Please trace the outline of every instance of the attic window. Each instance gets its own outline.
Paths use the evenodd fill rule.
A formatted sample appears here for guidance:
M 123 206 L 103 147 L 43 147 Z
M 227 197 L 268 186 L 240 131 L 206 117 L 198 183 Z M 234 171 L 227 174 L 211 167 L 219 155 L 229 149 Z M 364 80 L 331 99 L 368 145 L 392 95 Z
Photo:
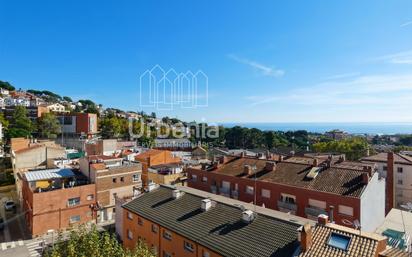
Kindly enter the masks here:
M 327 244 L 330 246 L 346 251 L 348 249 L 351 238 L 351 237 L 340 234 L 333 232 L 332 232 L 330 236 Z

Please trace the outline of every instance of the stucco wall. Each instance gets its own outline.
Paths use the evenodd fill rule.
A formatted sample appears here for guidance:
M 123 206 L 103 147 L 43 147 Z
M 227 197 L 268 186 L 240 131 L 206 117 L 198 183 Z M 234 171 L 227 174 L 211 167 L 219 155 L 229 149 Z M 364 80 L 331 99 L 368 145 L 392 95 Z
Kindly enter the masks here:
M 376 172 L 370 180 L 368 185 L 363 193 L 361 197 L 361 215 L 360 222 L 363 231 L 374 232 L 378 226 L 381 225 L 384 220 L 385 216 L 385 179 L 379 179 L 379 174 Z

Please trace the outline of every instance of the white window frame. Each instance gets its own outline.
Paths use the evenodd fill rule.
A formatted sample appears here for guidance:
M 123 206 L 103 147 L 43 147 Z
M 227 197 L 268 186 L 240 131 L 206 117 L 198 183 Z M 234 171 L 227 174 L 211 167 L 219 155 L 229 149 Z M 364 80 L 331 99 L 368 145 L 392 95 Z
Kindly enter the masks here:
M 71 224 L 77 223 L 81 221 L 81 216 L 79 215 L 72 215 L 74 216 L 70 216 L 69 221 L 70 225 Z
M 270 198 L 271 196 L 271 191 L 268 189 L 261 189 L 261 196 L 264 198 Z
M 80 197 L 73 197 L 75 198 L 71 198 L 67 200 L 67 205 L 68 207 L 72 207 L 75 206 L 80 205 Z
M 163 232 L 163 236 L 162 234 L 163 238 L 165 238 L 167 240 L 171 241 L 172 237 L 172 235 L 170 231 L 166 230 L 164 230 Z
M 184 243 L 184 248 L 185 250 L 190 252 L 194 252 L 194 245 L 191 243 L 185 240 Z
M 309 206 L 312 207 L 313 207 L 325 210 L 327 205 L 325 201 L 322 201 L 314 199 L 309 198 L 308 203 Z
M 245 190 L 246 194 L 253 195 L 254 194 L 255 188 L 252 186 L 246 185 Z
M 141 177 L 140 174 L 133 174 L 132 177 L 132 181 L 135 182 L 140 182 L 141 181 Z
M 343 205 L 339 205 L 338 208 L 338 213 L 344 215 L 353 217 L 354 213 L 353 207 Z
M 133 220 L 133 214 L 130 212 L 127 213 L 127 217 L 129 220 Z
M 132 231 L 128 229 L 127 232 L 127 237 L 129 240 L 133 240 L 133 232 Z
M 87 200 L 90 201 L 94 199 L 94 195 L 92 194 L 88 195 L 87 196 Z

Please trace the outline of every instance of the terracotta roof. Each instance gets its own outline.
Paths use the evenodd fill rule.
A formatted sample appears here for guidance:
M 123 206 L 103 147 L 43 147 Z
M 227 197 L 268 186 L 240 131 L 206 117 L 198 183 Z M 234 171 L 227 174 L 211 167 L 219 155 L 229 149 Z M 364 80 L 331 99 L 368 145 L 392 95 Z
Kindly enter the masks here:
M 261 159 L 244 157 L 235 159 L 210 172 L 219 174 L 223 174 L 232 176 L 253 178 L 256 174 L 257 179 L 259 180 L 281 184 L 318 191 L 327 192 L 340 195 L 355 197 L 359 198 L 366 186 L 362 181 L 363 168 L 349 167 L 341 167 L 333 165 L 330 167 L 320 167 L 319 171 L 313 179 L 308 178 L 307 175 L 313 166 L 300 162 L 284 161 L 276 163 L 275 170 L 271 171 L 265 170 L 267 161 Z M 246 175 L 244 171 L 246 165 L 256 167 L 255 171 L 250 175 Z
M 379 162 L 387 162 L 388 154 L 389 153 L 378 153 L 378 154 L 371 156 L 365 157 L 361 159 L 362 161 Z M 400 164 L 412 165 L 412 157 L 405 155 L 397 153 L 394 153 L 394 159 L 395 163 Z
M 276 164 L 276 170 L 268 173 L 259 178 L 261 180 L 303 188 L 311 190 L 333 193 L 339 195 L 355 197 L 359 198 L 366 186 L 362 181 L 362 171 L 353 169 L 342 168 L 333 166 L 319 171 L 318 175 L 313 180 L 306 177 L 312 166 L 308 165 L 292 163 L 281 163 Z
M 145 152 L 138 155 L 136 155 L 136 159 L 137 158 L 141 159 L 150 157 L 155 155 L 162 154 L 160 153 L 167 151 L 165 152 L 169 152 L 171 151 L 163 150 L 152 149 L 150 150 L 149 150 Z
M 377 256 L 378 246 L 379 242 L 384 243 L 386 239 L 385 237 L 375 234 L 364 232 L 360 234 L 358 230 L 356 230 L 334 224 L 328 223 L 329 224 L 316 226 L 312 234 L 312 244 L 308 250 L 298 255 L 301 257 L 324 257 L 326 256 L 331 257 L 344 256 L 348 257 Z M 333 246 L 328 243 L 332 233 L 350 238 L 346 251 Z
M 384 251 L 380 253 L 379 254 L 380 257 L 410 257 L 410 255 L 408 253 L 397 248 L 389 248 Z

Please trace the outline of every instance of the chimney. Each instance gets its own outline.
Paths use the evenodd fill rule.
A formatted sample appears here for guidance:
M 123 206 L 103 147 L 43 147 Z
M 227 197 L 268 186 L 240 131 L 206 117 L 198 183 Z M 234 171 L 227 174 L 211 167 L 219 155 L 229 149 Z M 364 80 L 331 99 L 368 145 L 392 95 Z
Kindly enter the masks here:
M 212 206 L 212 201 L 209 199 L 203 199 L 201 202 L 201 207 L 202 211 L 208 211 Z
M 372 166 L 368 165 L 365 165 L 363 168 L 364 172 L 367 172 L 370 178 L 372 175 Z
M 245 152 L 243 150 L 240 154 L 240 157 L 243 158 L 245 157 Z
M 278 156 L 278 161 L 281 162 L 283 161 L 284 157 L 281 155 Z
M 329 223 L 329 218 L 328 216 L 324 214 L 320 214 L 318 217 L 318 224 L 323 225 L 325 225 Z
M 388 153 L 387 166 L 386 186 L 386 209 L 385 214 L 388 214 L 390 210 L 394 207 L 394 154 L 395 153 L 392 152 Z
M 246 210 L 242 212 L 242 221 L 246 223 L 251 223 L 253 221 L 255 217 L 255 213 L 251 210 Z
M 334 223 L 334 215 L 333 217 L 334 213 L 334 206 L 330 205 L 332 206 L 329 206 L 329 219 L 331 223 Z
M 172 195 L 173 199 L 179 199 L 183 194 L 184 193 L 179 190 L 173 190 Z
M 362 175 L 362 183 L 365 185 L 367 185 L 369 181 L 369 173 L 365 172 L 363 172 Z
M 347 159 L 346 158 L 345 154 L 341 154 L 343 155 L 340 155 L 339 160 L 339 162 L 343 162 Z
M 274 171 L 276 168 L 276 163 L 274 162 L 267 161 L 265 166 L 265 170 L 268 171 Z
M 318 160 L 317 158 L 314 158 L 313 163 L 313 167 L 317 167 L 319 165 Z
M 244 165 L 244 174 L 248 175 L 252 175 L 252 167 L 249 165 Z
M 312 244 L 312 229 L 310 224 L 308 223 L 307 223 L 301 227 L 299 233 L 300 244 L 302 252 L 305 252 L 309 250 Z

